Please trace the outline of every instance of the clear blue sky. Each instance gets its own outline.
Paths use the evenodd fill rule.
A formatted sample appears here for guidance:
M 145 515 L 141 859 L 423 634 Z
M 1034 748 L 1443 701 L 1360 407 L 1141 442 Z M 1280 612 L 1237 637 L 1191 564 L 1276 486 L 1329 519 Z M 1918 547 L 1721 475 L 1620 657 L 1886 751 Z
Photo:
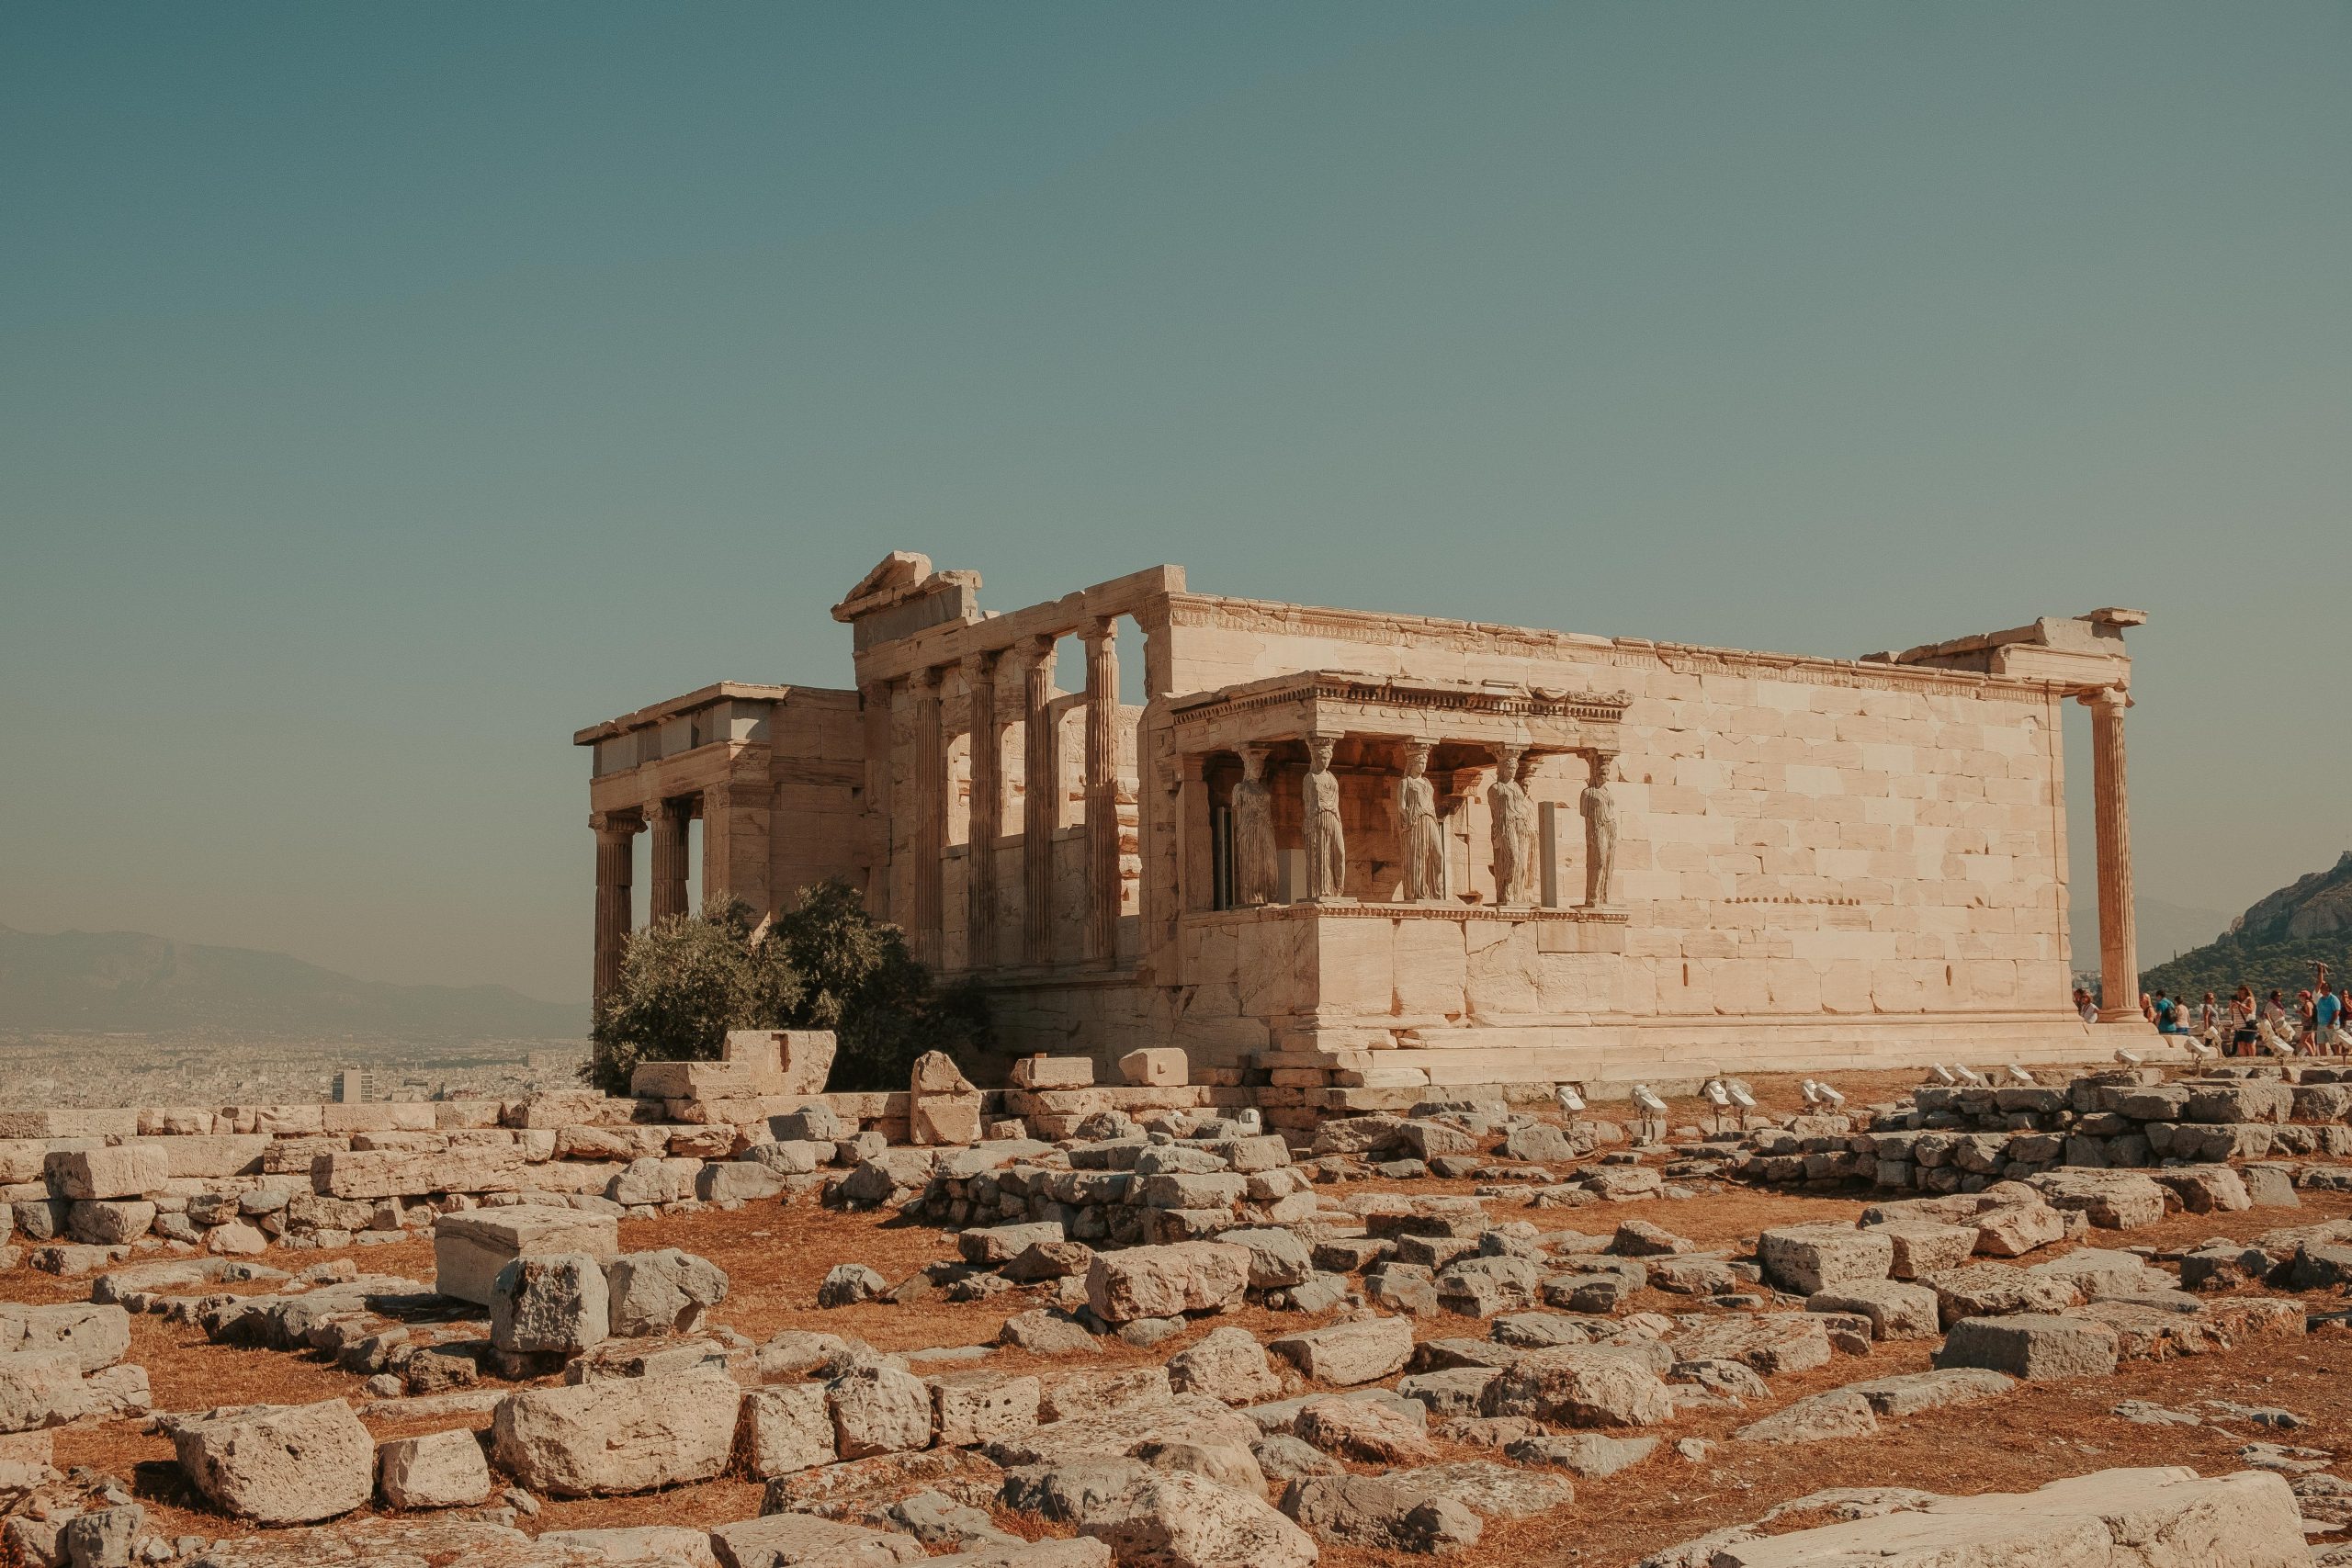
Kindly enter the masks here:
M 1209 590 L 1846 656 L 2118 603 L 2147 607 L 2131 740 L 2142 891 L 2184 904 L 2235 908 L 2352 843 L 2352 10 L 2340 4 L 1593 5 L 99 6 L 11 2 L 0 20 L 0 920 L 273 947 L 366 976 L 585 995 L 592 852 L 575 727 L 718 678 L 847 683 L 847 639 L 824 609 L 888 547 L 980 570 L 1000 609 L 1165 559 Z

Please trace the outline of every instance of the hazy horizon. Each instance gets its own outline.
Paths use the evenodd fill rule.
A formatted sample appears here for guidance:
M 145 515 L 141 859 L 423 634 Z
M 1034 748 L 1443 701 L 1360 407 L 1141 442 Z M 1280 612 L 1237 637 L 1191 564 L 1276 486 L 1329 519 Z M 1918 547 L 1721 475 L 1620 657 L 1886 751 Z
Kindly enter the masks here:
M 2352 243 L 2352 13 L 2338 6 L 1344 5 L 754 6 L 16 8 L 0 17 L 0 366 L 1 922 L 277 951 L 363 979 L 586 998 L 593 862 L 579 728 L 719 679 L 849 684 L 849 635 L 825 609 L 889 547 L 983 573 L 982 604 L 1003 611 L 1163 560 L 1184 565 L 1196 590 L 1845 658 L 2120 604 L 2143 607 L 2128 746 L 2140 894 L 2233 914 L 2352 845 L 2352 731 L 2331 657 L 2352 615 L 2352 310 L 2342 280 Z M 2091 888 L 2086 722 L 2069 722 L 2070 847 L 2077 896 Z

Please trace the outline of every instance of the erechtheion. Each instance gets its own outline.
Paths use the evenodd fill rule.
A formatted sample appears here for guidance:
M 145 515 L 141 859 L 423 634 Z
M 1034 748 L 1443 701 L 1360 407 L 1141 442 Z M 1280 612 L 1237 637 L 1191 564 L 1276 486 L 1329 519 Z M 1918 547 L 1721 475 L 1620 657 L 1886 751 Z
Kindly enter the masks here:
M 855 689 L 721 682 L 585 729 L 597 855 L 595 983 L 608 989 L 632 919 L 634 835 L 650 833 L 650 916 L 684 909 L 692 821 L 700 820 L 703 889 L 773 911 L 820 877 L 846 877 L 942 975 L 984 984 L 1008 1049 L 1113 1057 L 1141 1046 L 1180 1046 L 1201 1075 L 1272 1069 L 1273 1084 L 1387 1087 L 1600 1080 L 1702 1071 L 2103 1056 L 2146 1030 L 2137 1012 L 2122 731 L 2131 671 L 2121 633 L 2145 616 L 2118 608 L 1854 660 L 1766 654 L 1193 593 L 1181 567 L 1158 567 L 1009 614 L 982 612 L 978 575 L 893 552 L 831 611 L 853 634 Z M 2072 1010 L 2061 727 L 2072 702 L 2091 709 L 2104 995 L 2121 1005 L 2088 1027 Z M 1121 701 L 1120 623 L 1140 642 L 1141 705 Z M 1083 644 L 1082 690 L 1057 688 L 1059 640 Z

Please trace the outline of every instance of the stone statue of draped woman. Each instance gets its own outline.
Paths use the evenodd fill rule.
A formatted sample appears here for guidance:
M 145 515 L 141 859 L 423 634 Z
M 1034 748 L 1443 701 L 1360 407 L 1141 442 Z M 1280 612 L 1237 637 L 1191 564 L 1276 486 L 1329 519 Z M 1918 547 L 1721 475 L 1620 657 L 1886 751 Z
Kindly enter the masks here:
M 1579 804 L 1586 829 L 1587 851 L 1587 903 L 1592 907 L 1606 907 L 1611 903 L 1614 857 L 1618 840 L 1617 818 L 1606 781 L 1614 756 L 1607 753 L 1591 754 L 1591 779 L 1580 796 Z
M 1415 902 L 1441 901 L 1448 897 L 1448 870 L 1444 829 L 1438 810 L 1436 790 L 1426 771 L 1432 746 L 1426 741 L 1408 742 L 1404 774 L 1397 780 L 1396 799 L 1399 819 L 1405 900 Z
M 1329 737 L 1309 737 L 1310 768 L 1303 782 L 1308 895 L 1311 899 L 1339 898 L 1345 895 L 1345 848 L 1339 778 L 1329 770 L 1335 741 Z
M 1242 747 L 1244 777 L 1234 785 L 1231 797 L 1234 841 L 1234 866 L 1237 903 L 1245 908 L 1274 902 L 1279 884 L 1279 854 L 1274 832 L 1271 788 L 1264 776 L 1268 750 L 1261 744 Z
M 1516 747 L 1502 747 L 1496 779 L 1488 791 L 1498 905 L 1532 907 L 1537 898 L 1538 831 L 1534 804 L 1521 778 L 1524 750 Z

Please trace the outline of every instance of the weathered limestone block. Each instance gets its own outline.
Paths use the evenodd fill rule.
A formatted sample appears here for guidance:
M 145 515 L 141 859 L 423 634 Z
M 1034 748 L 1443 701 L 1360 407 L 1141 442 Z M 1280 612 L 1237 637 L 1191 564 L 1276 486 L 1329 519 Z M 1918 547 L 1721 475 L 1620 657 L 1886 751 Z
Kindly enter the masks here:
M 1895 1250 L 1891 1274 L 1897 1280 L 1915 1280 L 1964 1264 L 1973 1253 L 1977 1234 L 1973 1226 L 1917 1220 L 1896 1222 L 1868 1227 L 1887 1237 Z
M 1843 1286 L 1888 1279 L 1894 1264 L 1894 1241 L 1876 1228 L 1857 1229 L 1836 1224 L 1813 1224 L 1764 1231 L 1758 1240 L 1758 1258 L 1767 1280 L 1781 1290 L 1807 1296 Z
M 1042 1382 L 1035 1376 L 1014 1377 L 990 1371 L 936 1375 L 926 1380 L 932 1391 L 937 1444 L 951 1447 L 976 1446 L 1027 1430 L 1038 1424 Z
M 1091 1057 L 1078 1056 L 1059 1057 L 1037 1055 L 1018 1059 L 1012 1066 L 1009 1076 L 1013 1087 L 1031 1091 L 1091 1088 L 1094 1083 L 1094 1063 Z
M 1987 1262 L 1969 1265 L 1930 1276 L 1920 1282 L 1934 1289 L 1942 1323 L 1947 1329 L 1964 1319 L 2019 1314 L 2050 1314 L 2078 1303 L 2082 1295 L 2075 1281 L 2012 1265 Z
M 1806 1300 L 1808 1312 L 1853 1314 L 1869 1318 L 1875 1340 L 1934 1339 L 1941 1333 L 1937 1292 L 1924 1285 L 1890 1280 L 1860 1283 L 1815 1294 Z
M 1869 1401 L 1875 1414 L 1883 1417 L 1900 1416 L 1952 1404 L 1967 1404 L 2008 1393 L 2017 1388 L 2017 1381 L 1996 1371 L 1977 1368 L 1953 1368 L 1899 1375 L 1845 1385 Z
M 1309 1400 L 1295 1419 L 1293 1430 L 1298 1437 L 1324 1452 L 1373 1463 L 1407 1464 L 1434 1461 L 1438 1455 L 1421 1422 L 1406 1417 L 1398 1409 L 1383 1402 L 1335 1396 Z
M 312 1180 L 318 1190 L 335 1197 L 356 1200 L 447 1192 L 513 1191 L 525 1184 L 526 1161 L 518 1146 L 505 1145 L 437 1150 L 338 1150 L 322 1155 L 312 1167 Z
M 1824 1317 L 1808 1312 L 1745 1314 L 1695 1314 L 1679 1317 L 1670 1342 L 1679 1359 L 1736 1361 L 1768 1376 L 1806 1371 L 1827 1363 L 1833 1351 Z
M 843 1460 L 928 1448 L 933 1438 L 933 1410 L 931 1393 L 922 1381 L 910 1373 L 883 1364 L 857 1367 L 826 1385 L 827 1403 L 833 1421 L 838 1453 Z
M 2199 1084 L 2192 1087 L 2180 1119 L 2188 1122 L 2209 1124 L 2263 1122 L 2277 1123 L 2290 1121 L 2294 1111 L 2294 1087 L 2279 1081 L 2243 1080 L 2225 1084 Z
M 526 1354 L 573 1354 L 605 1340 L 610 1332 L 610 1295 L 603 1267 L 596 1258 L 583 1254 L 550 1254 L 517 1258 L 504 1267 L 494 1280 L 491 1303 L 492 1341 L 499 1349 Z
M 1218 1328 L 1194 1345 L 1170 1358 L 1167 1369 L 1171 1385 L 1178 1393 L 1201 1393 L 1236 1406 L 1278 1398 L 1283 1385 L 1269 1362 L 1264 1348 L 1245 1329 L 1230 1326 Z
M 2207 1479 L 2184 1467 L 2102 1471 L 2050 1483 L 2033 1493 L 1933 1498 L 1920 1506 L 1781 1535 L 1713 1544 L 1705 1558 L 1715 1568 L 1813 1568 L 1821 1564 L 1871 1563 L 1877 1568 L 1992 1568 L 1996 1565 L 2098 1563 L 2104 1568 L 2188 1568 L 2225 1562 L 2233 1568 L 2301 1568 L 2312 1555 L 2301 1533 L 2299 1506 L 2282 1476 L 2251 1470 Z
M 753 1157 L 738 1160 L 716 1160 L 703 1167 L 698 1178 L 695 1194 L 704 1201 L 715 1203 L 742 1203 L 778 1198 L 786 1192 L 787 1185 L 786 1174 Z M 769 1145 L 764 1147 L 782 1148 L 786 1145 Z
M 786 1511 L 718 1526 L 710 1534 L 710 1546 L 723 1568 L 885 1568 L 924 1560 L 923 1546 L 914 1536 L 832 1520 L 814 1514 Z
M 488 1500 L 493 1482 L 481 1447 L 470 1429 L 458 1428 L 416 1437 L 390 1439 L 378 1447 L 378 1485 L 387 1504 L 401 1510 L 476 1506 Z
M 1123 1081 L 1128 1085 L 1141 1087 L 1184 1087 L 1189 1082 L 1189 1059 L 1185 1052 L 1177 1048 L 1146 1048 L 1127 1053 L 1120 1057 L 1117 1066 Z
M 435 1223 L 435 1289 L 442 1294 L 488 1306 L 498 1273 L 518 1256 L 578 1253 L 601 1259 L 618 1254 L 617 1216 L 566 1208 L 517 1205 L 441 1214 Z
M 148 1234 L 159 1212 L 156 1203 L 140 1200 L 74 1200 L 69 1207 L 67 1230 L 77 1240 L 94 1246 L 107 1247 L 125 1244 Z
M 917 1058 L 910 1077 L 909 1141 L 918 1145 L 974 1144 L 979 1141 L 983 1099 L 947 1054 L 933 1050 Z
M 1086 1509 L 1079 1528 L 1083 1535 L 1108 1544 L 1114 1561 L 1144 1568 L 1215 1568 L 1218 1565 L 1246 1565 L 1250 1568 L 1313 1568 L 1318 1554 L 1312 1538 L 1255 1495 L 1181 1470 L 1151 1471 L 1148 1478 L 1131 1489 L 1116 1490 Z
M 1733 1434 L 1735 1440 L 1787 1445 L 1873 1436 L 1879 1428 L 1874 1408 L 1864 1397 L 1849 1389 L 1834 1389 L 1796 1401 L 1763 1419 L 1737 1428 Z
M 1277 1338 L 1270 1348 L 1315 1381 L 1346 1386 L 1381 1381 L 1402 1370 L 1413 1352 L 1413 1337 L 1410 1321 L 1402 1317 L 1381 1315 Z
M 2094 1227 L 2115 1229 L 2135 1228 L 2161 1222 L 2165 1209 L 2164 1189 L 2141 1172 L 2119 1170 L 2095 1171 L 2068 1169 L 2044 1173 L 2030 1181 L 2055 1209 L 2081 1211 Z
M 834 1462 L 838 1456 L 832 1421 L 822 1383 L 808 1382 L 752 1389 L 744 1397 L 741 1409 L 740 1448 L 752 1475 L 765 1479 Z
M 77 1359 L 70 1350 L 0 1351 L 0 1434 L 28 1431 L 66 1424 L 85 1413 L 87 1400 Z
M 1672 1394 L 1654 1371 L 1641 1360 L 1611 1348 L 1566 1346 L 1529 1353 L 1503 1371 L 1483 1397 L 1482 1413 L 1490 1416 L 1522 1416 L 1580 1427 L 1618 1427 L 1654 1425 L 1671 1419 L 1675 1409 Z
M 62 1151 L 47 1155 L 44 1163 L 46 1178 L 57 1196 L 70 1201 L 138 1199 L 165 1192 L 171 1175 L 167 1155 L 154 1144 L 126 1144 L 121 1145 Z
M 0 1352 L 62 1349 L 74 1353 L 80 1371 L 86 1375 L 116 1363 L 128 1354 L 130 1346 L 130 1317 L 124 1306 L 82 1303 L 39 1306 L 0 1302 Z
M 742 1389 L 721 1373 L 697 1372 L 527 1390 L 506 1396 L 494 1409 L 492 1428 L 493 1452 L 500 1468 L 534 1490 L 570 1496 L 628 1493 L 709 1479 L 726 1468 L 735 1433 Z
M 273 1525 L 309 1523 L 347 1513 L 368 1504 L 376 1481 L 376 1445 L 345 1401 L 333 1399 L 305 1405 L 261 1405 L 171 1420 L 166 1428 L 183 1472 L 211 1502 L 232 1515 Z
M 654 1251 L 620 1255 L 604 1263 L 603 1271 L 609 1292 L 611 1333 L 624 1337 L 691 1333 L 698 1327 L 707 1309 L 725 1300 L 729 1286 L 729 1276 L 711 1261 L 674 1247 Z
M 2242 1211 L 2253 1207 L 2253 1201 L 2240 1174 L 2225 1166 L 2207 1166 L 2168 1169 L 2159 1172 L 2155 1179 L 2176 1194 L 2186 1210 L 2197 1213 Z
M 2022 1314 L 2011 1316 L 1965 1318 L 1953 1325 L 1935 1361 L 1939 1368 L 1982 1367 L 2029 1381 L 2113 1374 L 2119 1356 L 2118 1334 L 2111 1325 L 2093 1320 L 2056 1314 Z
M 1172 1317 L 1186 1314 L 1220 1311 L 1238 1301 L 1248 1284 L 1251 1256 L 1247 1248 L 1202 1240 L 1097 1254 L 1089 1266 L 1085 1283 L 1089 1306 L 1107 1323 L 1123 1323 L 1144 1317 Z
M 1380 1551 L 1428 1553 L 1453 1551 L 1476 1543 L 1483 1529 L 1477 1515 L 1444 1493 L 1391 1478 L 1345 1474 L 1305 1477 L 1290 1482 L 1282 1502 L 1282 1511 L 1316 1536 Z

